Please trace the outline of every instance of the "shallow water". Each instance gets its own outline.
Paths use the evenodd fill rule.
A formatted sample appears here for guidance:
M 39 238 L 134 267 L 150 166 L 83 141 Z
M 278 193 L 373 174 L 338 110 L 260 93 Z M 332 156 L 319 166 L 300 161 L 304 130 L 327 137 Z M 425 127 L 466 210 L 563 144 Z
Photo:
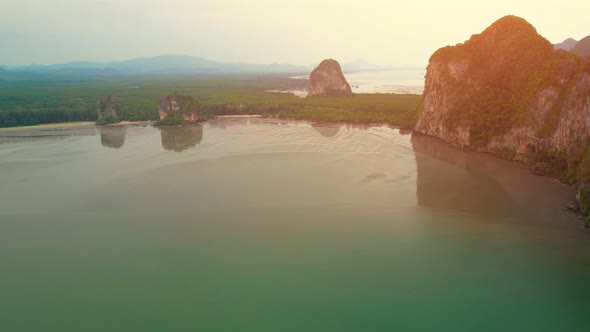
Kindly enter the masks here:
M 347 80 L 351 85 L 353 93 L 386 93 L 409 94 L 422 94 L 424 89 L 424 85 L 425 69 L 400 69 L 396 70 L 376 71 L 369 71 L 350 73 L 344 73 Z
M 384 93 L 407 94 L 416 94 L 421 95 L 424 90 L 424 85 L 425 69 L 398 69 L 396 70 L 362 71 L 349 73 L 345 71 L 344 75 L 347 81 L 350 85 L 353 93 Z M 285 93 L 291 93 L 302 98 L 307 97 L 308 93 L 306 89 L 294 89 L 292 90 L 267 90 L 268 92 Z M 294 79 L 307 79 L 309 76 L 295 76 Z
M 197 127 L 161 128 L 134 126 L 95 127 L 83 124 L 0 130 L 0 331 L 373 331 L 394 330 L 505 331 L 587 331 L 590 324 L 590 235 L 582 230 L 580 220 L 561 209 L 575 196 L 571 189 L 550 179 L 535 176 L 519 165 L 486 155 L 455 149 L 429 137 L 404 135 L 389 127 L 370 127 L 242 118 L 214 120 Z

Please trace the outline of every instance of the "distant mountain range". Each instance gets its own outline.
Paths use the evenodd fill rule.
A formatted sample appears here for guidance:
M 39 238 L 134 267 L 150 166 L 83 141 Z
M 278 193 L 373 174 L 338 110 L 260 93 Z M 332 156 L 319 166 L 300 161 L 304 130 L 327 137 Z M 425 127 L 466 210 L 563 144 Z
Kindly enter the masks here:
M 590 56 L 590 36 L 587 36 L 576 43 L 576 45 L 570 50 L 574 53 L 575 53 L 584 58 Z
M 554 49 L 561 49 L 572 52 L 578 55 L 583 58 L 590 56 L 590 36 L 588 36 L 578 41 L 572 38 L 569 38 L 560 43 L 554 45 Z
M 45 65 L 35 65 L 8 67 L 9 71 L 40 72 L 48 73 L 55 72 L 91 72 L 107 74 L 195 74 L 199 73 L 208 74 L 251 73 L 300 73 L 309 71 L 309 67 L 278 63 L 266 64 L 227 63 L 208 60 L 200 57 L 181 55 L 161 55 L 159 56 L 140 58 L 123 61 L 109 62 L 70 62 L 61 64 Z
M 557 49 L 562 49 L 567 51 L 571 51 L 573 49 L 577 42 L 578 41 L 572 38 L 567 38 L 567 39 L 560 43 L 556 44 L 554 44 L 554 48 Z
M 139 58 L 124 61 L 106 62 L 71 62 L 60 64 L 44 65 L 8 66 L 0 67 L 0 71 L 7 70 L 14 72 L 27 73 L 49 74 L 53 75 L 58 74 L 68 75 L 73 74 L 123 75 L 130 74 L 250 74 L 254 73 L 265 74 L 277 73 L 290 74 L 309 74 L 316 66 L 304 66 L 281 63 L 265 64 L 231 63 L 214 61 L 199 57 L 183 55 L 161 55 L 159 56 Z M 364 60 L 359 59 L 354 61 L 341 64 L 344 72 L 391 70 L 399 69 L 399 67 L 374 65 Z

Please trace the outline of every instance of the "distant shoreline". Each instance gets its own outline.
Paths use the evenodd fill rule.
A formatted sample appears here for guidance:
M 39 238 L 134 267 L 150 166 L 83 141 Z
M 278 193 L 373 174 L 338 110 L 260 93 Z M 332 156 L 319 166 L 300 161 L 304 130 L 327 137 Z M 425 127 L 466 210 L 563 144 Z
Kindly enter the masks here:
M 151 125 L 155 124 L 155 121 L 145 120 L 141 120 L 139 121 L 121 121 L 121 122 L 104 125 L 98 125 L 93 121 L 84 121 L 62 122 L 48 123 L 26 126 L 8 127 L 0 128 L 0 130 L 17 130 L 21 129 L 42 128 L 52 127 L 59 126 L 90 125 L 94 125 L 97 127 L 126 126 L 124 125 Z M 221 115 L 215 116 L 211 119 L 245 118 L 262 118 L 262 115 L 258 114 L 253 114 L 249 115 Z
M 24 126 L 6 127 L 0 128 L 0 130 L 8 130 L 25 129 L 30 128 L 49 127 L 54 126 L 73 125 L 94 124 L 96 123 L 93 121 L 74 121 L 72 122 L 64 122 L 46 123 L 34 125 Z
M 214 116 L 213 120 L 214 119 L 218 119 L 231 118 L 260 118 L 263 116 L 259 114 L 253 114 L 251 115 L 220 115 Z

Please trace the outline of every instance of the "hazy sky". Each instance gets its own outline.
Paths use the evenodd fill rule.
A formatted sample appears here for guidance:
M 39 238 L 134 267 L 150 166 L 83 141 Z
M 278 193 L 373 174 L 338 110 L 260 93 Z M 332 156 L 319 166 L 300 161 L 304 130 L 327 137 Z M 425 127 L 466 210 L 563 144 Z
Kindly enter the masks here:
M 257 0 L 101 0 L 0 0 L 0 64 L 10 65 L 59 63 L 73 61 L 109 61 L 164 54 L 183 54 L 199 56 L 219 61 L 261 63 L 282 62 L 309 65 L 329 57 L 345 62 L 360 58 L 376 64 L 425 66 L 432 52 L 442 46 L 459 43 L 480 32 L 500 17 L 509 14 L 521 16 L 534 25 L 541 34 L 554 44 L 568 37 L 580 39 L 590 34 L 590 0 L 558 1 L 536 0 L 408 0 L 402 1 L 388 0 Z

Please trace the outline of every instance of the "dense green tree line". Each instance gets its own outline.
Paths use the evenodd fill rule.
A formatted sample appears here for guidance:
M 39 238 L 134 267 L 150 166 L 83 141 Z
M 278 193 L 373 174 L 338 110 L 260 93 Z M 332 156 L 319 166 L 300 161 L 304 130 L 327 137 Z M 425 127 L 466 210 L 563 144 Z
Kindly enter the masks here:
M 16 110 L 0 111 L 0 127 L 9 127 L 34 125 L 48 123 L 64 122 L 83 121 L 90 121 L 96 119 L 96 114 L 94 110 L 71 110 L 49 109 L 37 110 L 32 111 L 26 110 Z
M 100 96 L 109 95 L 116 96 L 120 103 L 120 119 L 134 121 L 159 119 L 158 110 L 159 98 L 172 92 L 195 97 L 199 103 L 200 117 L 205 119 L 215 115 L 250 114 L 273 115 L 283 117 L 304 118 L 328 121 L 373 122 L 381 122 L 410 128 L 422 96 L 412 95 L 374 94 L 362 94 L 344 98 L 317 97 L 313 98 L 299 98 L 291 94 L 266 92 L 275 89 L 300 89 L 306 87 L 306 81 L 272 76 L 194 77 L 182 77 L 147 76 L 143 77 L 98 79 L 91 81 L 85 79 L 78 82 L 73 78 L 68 79 L 67 84 L 62 83 L 65 78 L 36 78 L 20 79 L 0 76 L 0 127 L 16 126 L 69 121 L 96 121 L 96 101 Z

